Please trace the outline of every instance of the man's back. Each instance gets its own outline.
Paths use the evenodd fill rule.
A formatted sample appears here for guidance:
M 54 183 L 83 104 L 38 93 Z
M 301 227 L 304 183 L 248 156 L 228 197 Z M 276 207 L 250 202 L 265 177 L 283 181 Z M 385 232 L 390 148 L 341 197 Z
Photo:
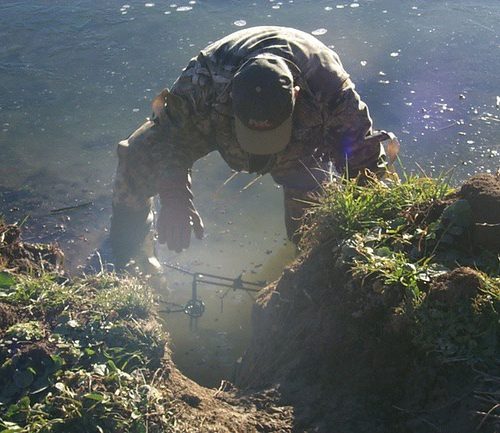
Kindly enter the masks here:
M 327 99 L 332 96 L 331 92 L 341 89 L 342 84 L 349 76 L 344 69 L 340 60 L 336 53 L 327 47 L 320 41 L 308 33 L 293 28 L 274 26 L 260 26 L 241 30 L 233 33 L 209 45 L 201 51 L 200 55 L 205 61 L 212 75 L 230 78 L 243 63 L 248 59 L 262 53 L 270 53 L 283 58 L 291 64 L 292 73 L 302 76 L 306 81 L 310 89 L 315 93 L 324 89 L 330 94 L 320 99 Z

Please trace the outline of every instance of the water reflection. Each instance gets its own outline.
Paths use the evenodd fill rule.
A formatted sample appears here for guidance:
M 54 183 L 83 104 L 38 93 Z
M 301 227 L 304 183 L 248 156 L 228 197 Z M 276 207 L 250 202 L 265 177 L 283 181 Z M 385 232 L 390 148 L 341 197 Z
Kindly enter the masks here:
M 295 254 L 295 247 L 286 240 L 283 221 L 282 192 L 268 177 L 263 178 L 246 190 L 241 191 L 255 176 L 246 174 L 239 175 L 223 187 L 224 182 L 232 173 L 227 167 L 223 166 L 216 155 L 212 155 L 195 164 L 193 176 L 194 193 L 197 200 L 196 204 L 205 222 L 205 240 L 193 240 L 190 249 L 180 254 L 170 252 L 164 247 L 159 248 L 160 255 L 166 263 L 180 265 L 191 272 L 208 273 L 233 278 L 240 276 L 247 281 L 272 281 L 279 276 L 284 266 L 292 261 Z M 236 361 L 243 353 L 250 335 L 250 314 L 254 296 L 242 291 L 236 291 L 199 284 L 198 294 L 206 306 L 206 312 L 198 321 L 198 330 L 190 330 L 190 318 L 181 313 L 163 315 L 173 340 L 174 360 L 189 376 L 208 386 L 218 386 L 221 377 L 231 379 Z M 184 305 L 191 296 L 192 278 L 176 271 L 167 269 L 170 292 L 163 295 L 171 302 Z
M 403 143 L 402 156 L 408 169 L 414 170 L 416 161 L 431 175 L 456 166 L 456 181 L 478 171 L 495 171 L 499 164 L 498 71 L 500 67 L 498 24 L 500 13 L 497 0 L 457 0 L 452 2 L 384 0 L 334 1 L 326 0 L 242 1 L 232 0 L 191 1 L 106 1 L 89 0 L 37 2 L 29 0 L 3 0 L 0 9 L 0 210 L 9 221 L 21 220 L 29 213 L 25 237 L 31 240 L 58 241 L 66 251 L 68 264 L 74 273 L 106 235 L 110 212 L 111 184 L 116 163 L 115 146 L 150 114 L 150 101 L 155 94 L 171 84 L 190 58 L 209 42 L 241 27 L 268 24 L 292 26 L 314 34 L 338 52 L 363 98 L 368 103 L 376 126 L 394 131 Z M 280 256 L 284 241 L 280 192 L 270 179 L 264 178 L 247 191 L 239 192 L 252 178 L 243 174 L 213 195 L 231 173 L 218 156 L 211 155 L 196 165 L 194 183 L 197 205 L 207 224 L 207 238 L 179 256 L 160 249 L 165 261 L 177 262 L 200 271 L 215 270 L 230 277 L 260 271 L 256 266 Z M 222 348 L 231 340 L 228 329 L 212 328 Z M 52 214 L 50 210 L 90 202 L 94 205 L 61 214 Z M 232 317 L 227 308 L 215 324 L 247 315 L 236 307 Z M 277 270 L 288 259 L 276 260 Z M 173 292 L 187 290 L 180 285 Z M 179 277 L 169 274 L 172 283 Z
M 255 293 L 198 283 L 197 287 L 198 297 L 205 303 L 205 312 L 201 318 L 194 320 L 182 313 L 162 314 L 172 338 L 173 359 L 188 376 L 207 386 L 215 387 L 219 385 L 221 378 L 232 380 L 237 366 L 237 359 L 243 355 L 251 334 L 251 310 L 255 297 Z M 237 278 L 243 262 L 250 268 L 240 276 L 245 280 L 255 282 L 274 281 L 279 275 L 284 265 L 293 259 L 296 249 L 289 243 L 285 245 L 278 245 L 272 253 L 262 255 L 252 251 L 247 255 L 237 256 L 220 254 L 215 271 L 213 267 L 214 258 L 205 254 L 210 254 L 211 246 L 198 249 L 199 257 L 206 258 L 208 262 L 195 262 L 191 267 L 197 271 L 204 270 L 226 277 Z M 175 271 L 169 273 L 172 284 L 170 284 L 171 291 L 165 296 L 171 302 L 183 305 L 188 301 L 191 294 L 192 277 L 181 275 Z M 216 246 L 224 249 L 224 242 L 218 241 Z

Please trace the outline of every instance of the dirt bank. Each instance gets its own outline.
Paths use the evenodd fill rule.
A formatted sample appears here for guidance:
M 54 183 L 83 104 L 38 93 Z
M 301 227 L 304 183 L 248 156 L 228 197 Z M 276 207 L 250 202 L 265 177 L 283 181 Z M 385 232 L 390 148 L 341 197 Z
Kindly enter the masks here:
M 284 272 L 282 278 L 261 293 L 253 314 L 253 339 L 242 364 L 238 386 L 249 389 L 280 385 L 283 402 L 294 407 L 294 431 L 343 432 L 497 432 L 500 428 L 499 392 L 500 382 L 498 337 L 499 333 L 500 281 L 498 277 L 498 257 L 500 236 L 496 236 L 500 221 L 499 177 L 480 175 L 471 179 L 460 189 L 439 199 L 414 204 L 405 211 L 383 216 L 388 220 L 405 215 L 398 229 L 375 225 L 369 230 L 362 230 L 347 238 L 331 236 L 331 224 L 343 223 L 337 219 L 319 222 L 312 230 L 324 237 L 322 242 L 304 246 L 305 253 Z M 398 272 L 406 267 L 410 273 Z

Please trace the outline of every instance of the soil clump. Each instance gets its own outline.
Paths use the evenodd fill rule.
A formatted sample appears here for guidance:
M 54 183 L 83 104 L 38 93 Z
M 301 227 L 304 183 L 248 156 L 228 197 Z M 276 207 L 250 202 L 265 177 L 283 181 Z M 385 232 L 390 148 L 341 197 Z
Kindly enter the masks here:
M 0 218 L 0 269 L 5 268 L 16 272 L 40 274 L 43 272 L 63 272 L 64 260 L 64 254 L 57 244 L 24 243 L 21 238 L 21 228 L 16 225 L 10 225 L 3 223 Z

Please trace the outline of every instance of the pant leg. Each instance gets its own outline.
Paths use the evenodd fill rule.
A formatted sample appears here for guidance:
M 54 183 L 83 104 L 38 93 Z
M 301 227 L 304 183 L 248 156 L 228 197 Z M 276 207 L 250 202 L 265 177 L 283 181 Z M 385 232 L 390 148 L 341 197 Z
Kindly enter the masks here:
M 330 164 L 317 161 L 312 158 L 308 161 L 299 161 L 296 166 L 290 167 L 285 171 L 270 172 L 274 180 L 279 184 L 283 186 L 284 196 L 284 214 L 286 231 L 288 239 L 297 245 L 300 241 L 300 228 L 303 222 L 304 216 L 309 208 L 317 202 L 318 195 L 321 193 L 322 184 L 331 180 L 331 169 Z
M 307 212 L 307 210 L 317 202 L 317 192 L 298 190 L 284 186 L 284 214 L 286 231 L 288 239 L 296 245 L 300 242 L 301 236 L 300 228 L 304 222 L 304 218 Z
M 142 262 L 155 259 L 153 233 L 152 229 L 153 221 L 152 198 L 156 193 L 155 173 L 152 167 L 150 151 L 151 144 L 160 139 L 161 135 L 153 122 L 147 121 L 127 139 L 120 142 L 118 146 L 118 165 L 114 185 L 110 234 L 111 247 L 115 264 L 119 268 L 125 267 L 131 259 Z

